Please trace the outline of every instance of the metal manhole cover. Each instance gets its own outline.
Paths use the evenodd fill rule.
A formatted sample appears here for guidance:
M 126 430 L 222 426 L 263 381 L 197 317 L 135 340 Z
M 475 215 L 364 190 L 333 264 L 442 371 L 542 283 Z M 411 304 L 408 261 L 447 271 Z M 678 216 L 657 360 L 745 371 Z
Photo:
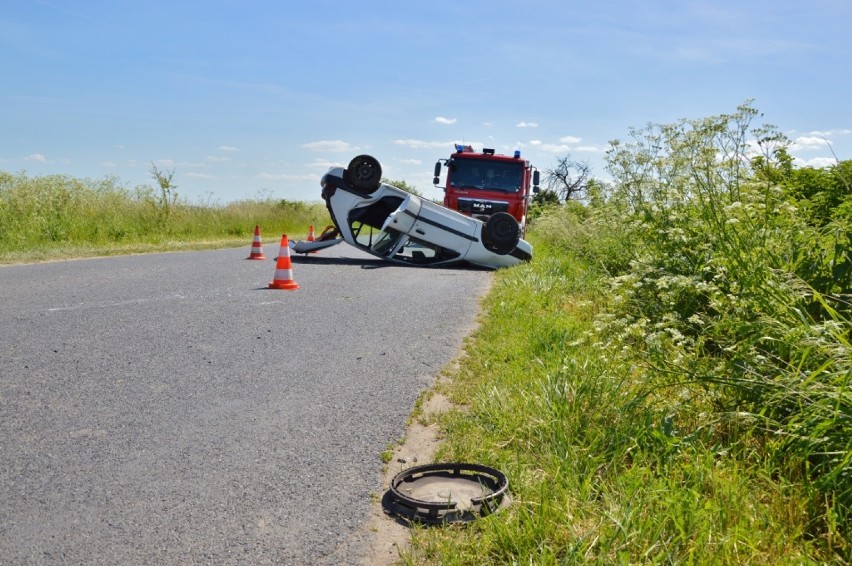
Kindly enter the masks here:
M 419 466 L 402 471 L 394 477 L 384 500 L 386 510 L 405 519 L 429 523 L 467 522 L 496 511 L 509 503 L 508 490 L 508 480 L 502 472 L 483 465 L 459 463 L 443 463 Z

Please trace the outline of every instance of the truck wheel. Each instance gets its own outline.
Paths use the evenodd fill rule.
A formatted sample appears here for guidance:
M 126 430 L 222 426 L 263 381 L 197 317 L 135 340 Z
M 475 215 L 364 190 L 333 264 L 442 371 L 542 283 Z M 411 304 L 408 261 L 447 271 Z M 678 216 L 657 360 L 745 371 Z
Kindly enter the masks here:
M 382 173 L 380 164 L 377 159 L 369 155 L 359 155 L 351 160 L 344 174 L 345 179 L 351 186 L 357 190 L 369 193 L 373 192 L 380 186 Z
M 505 212 L 497 212 L 488 219 L 483 227 L 482 238 L 484 246 L 489 250 L 500 255 L 505 255 L 514 250 L 520 239 L 520 228 L 518 223 L 513 216 Z

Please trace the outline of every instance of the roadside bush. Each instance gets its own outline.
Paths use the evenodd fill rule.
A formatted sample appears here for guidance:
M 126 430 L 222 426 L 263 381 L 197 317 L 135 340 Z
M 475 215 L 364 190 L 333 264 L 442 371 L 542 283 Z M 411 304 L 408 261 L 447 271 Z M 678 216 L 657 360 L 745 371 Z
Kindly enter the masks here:
M 629 143 L 614 142 L 607 157 L 613 181 L 583 205 L 552 207 L 535 220 L 527 234 L 537 250 L 533 262 L 498 272 L 484 307 L 486 315 L 468 344 L 467 355 L 448 387 L 451 398 L 462 407 L 440 418 L 447 439 L 437 457 L 451 461 L 479 461 L 503 469 L 511 479 L 513 506 L 466 529 L 426 529 L 414 531 L 415 550 L 403 556 L 406 563 L 503 564 L 643 563 L 764 564 L 849 563 L 852 559 L 849 529 L 852 479 L 852 367 L 849 343 L 852 328 L 841 278 L 822 281 L 848 250 L 842 238 L 849 226 L 834 214 L 828 223 L 814 222 L 800 212 L 800 203 L 787 185 L 762 175 L 757 165 L 779 166 L 786 140 L 771 127 L 757 124 L 757 112 L 747 104 L 731 114 L 632 131 Z
M 767 160 L 785 140 L 770 127 L 751 127 L 757 112 L 745 105 L 733 114 L 634 131 L 632 144 L 614 143 L 607 159 L 616 183 L 603 209 L 609 231 L 618 230 L 630 249 L 628 266 L 610 280 L 610 312 L 599 318 L 597 339 L 603 350 L 629 352 L 629 365 L 642 366 L 649 393 L 647 402 L 684 435 L 763 461 L 793 482 L 805 481 L 812 490 L 814 532 L 828 533 L 848 523 L 852 499 L 852 396 L 850 381 L 848 294 L 847 280 L 837 277 L 837 266 L 848 262 L 849 226 L 833 222 L 831 231 L 816 225 L 800 213 L 787 188 L 759 179 L 750 167 L 751 140 L 756 138 Z M 588 248 L 610 250 L 612 235 Z M 600 210 L 591 217 L 602 218 Z

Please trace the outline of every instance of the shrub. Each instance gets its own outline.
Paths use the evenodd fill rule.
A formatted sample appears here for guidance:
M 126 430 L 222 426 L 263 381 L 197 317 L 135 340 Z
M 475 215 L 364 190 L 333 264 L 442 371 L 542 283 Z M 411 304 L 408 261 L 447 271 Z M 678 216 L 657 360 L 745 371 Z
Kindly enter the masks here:
M 604 199 L 581 214 L 567 210 L 538 222 L 565 249 L 597 263 L 610 273 L 608 312 L 598 318 L 594 339 L 604 351 L 623 353 L 626 372 L 640 368 L 649 393 L 644 402 L 682 432 L 746 457 L 764 459 L 792 481 L 806 481 L 814 491 L 813 515 L 822 517 L 822 529 L 829 529 L 829 515 L 844 525 L 852 504 L 852 372 L 848 342 L 852 325 L 848 313 L 850 224 L 821 206 L 811 209 L 819 218 L 799 213 L 805 196 L 813 202 L 814 193 L 775 183 L 756 168 L 783 154 L 785 139 L 770 126 L 753 125 L 758 113 L 745 104 L 736 113 L 633 131 L 631 144 L 613 143 L 607 158 L 615 182 Z M 753 162 L 753 139 L 763 154 Z

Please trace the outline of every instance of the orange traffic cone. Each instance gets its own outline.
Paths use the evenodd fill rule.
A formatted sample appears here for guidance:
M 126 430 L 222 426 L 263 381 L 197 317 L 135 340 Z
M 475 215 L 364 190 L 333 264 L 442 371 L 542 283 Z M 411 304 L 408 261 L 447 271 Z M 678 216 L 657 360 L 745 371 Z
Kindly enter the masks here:
M 307 240 L 309 242 L 314 242 L 315 240 L 314 226 L 310 224 Z M 309 253 L 313 254 L 317 254 L 317 250 L 314 250 L 309 252 Z
M 277 260 L 275 275 L 273 281 L 269 283 L 268 288 L 275 289 L 295 290 L 300 286 L 293 280 L 292 269 L 292 264 L 290 256 L 289 242 L 286 233 L 282 237 L 281 245 Z
M 267 259 L 263 252 L 261 240 L 259 227 L 255 226 L 254 235 L 250 255 L 245 259 L 258 260 L 263 260 Z

